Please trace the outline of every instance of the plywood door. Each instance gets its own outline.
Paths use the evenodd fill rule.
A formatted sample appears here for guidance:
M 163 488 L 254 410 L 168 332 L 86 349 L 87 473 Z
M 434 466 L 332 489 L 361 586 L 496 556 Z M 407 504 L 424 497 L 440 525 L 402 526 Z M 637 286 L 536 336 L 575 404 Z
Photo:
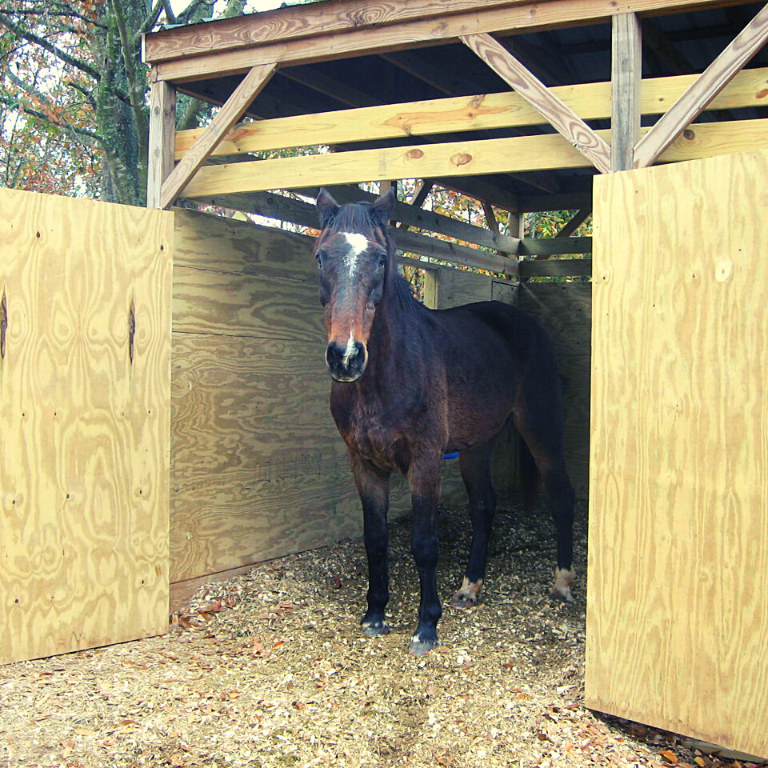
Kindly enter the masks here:
M 592 708 L 768 758 L 768 434 L 768 152 L 755 152 L 602 177 L 596 182 L 593 305 L 590 500 L 586 703 Z
M 0 193 L 0 299 L 2 303 L 0 365 L 0 663 L 55 654 L 160 633 L 168 627 L 168 532 L 170 389 L 170 338 L 172 214 L 2 189 Z

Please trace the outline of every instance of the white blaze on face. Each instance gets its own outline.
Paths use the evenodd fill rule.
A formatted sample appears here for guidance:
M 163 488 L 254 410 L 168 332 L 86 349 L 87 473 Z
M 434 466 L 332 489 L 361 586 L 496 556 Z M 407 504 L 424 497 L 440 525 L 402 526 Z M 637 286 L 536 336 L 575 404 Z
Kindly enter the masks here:
M 367 249 L 369 242 L 365 236 L 359 233 L 347 233 L 343 233 L 351 249 L 345 254 L 344 259 L 345 263 L 348 268 L 350 276 L 353 275 L 359 256 Z
M 353 331 L 350 331 L 349 339 L 348 340 L 343 358 L 343 364 L 345 367 L 349 365 L 350 358 L 354 355 L 355 351 L 355 342 L 354 335 Z

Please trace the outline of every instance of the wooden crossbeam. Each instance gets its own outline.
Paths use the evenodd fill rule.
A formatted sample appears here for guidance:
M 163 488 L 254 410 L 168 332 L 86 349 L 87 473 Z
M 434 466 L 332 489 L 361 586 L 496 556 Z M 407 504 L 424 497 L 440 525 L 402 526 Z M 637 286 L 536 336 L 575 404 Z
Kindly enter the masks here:
M 263 41 L 229 33 L 212 48 L 208 43 L 211 32 L 219 27 L 202 24 L 196 31 L 195 55 L 190 55 L 183 50 L 174 51 L 173 58 L 161 61 L 154 58 L 155 34 L 145 36 L 145 61 L 154 62 L 151 77 L 176 83 L 242 73 L 257 65 L 266 63 L 297 64 L 337 59 L 363 53 L 371 55 L 406 48 L 452 42 L 461 35 L 555 28 L 591 21 L 608 20 L 618 13 L 634 12 L 639 13 L 658 12 L 679 7 L 679 0 L 550 0 L 544 3 L 534 0 L 520 0 L 496 6 L 475 3 L 471 10 L 457 6 L 460 12 L 454 12 L 453 2 L 410 2 L 403 0 L 399 5 L 408 6 L 413 16 L 387 24 L 368 23 L 360 26 L 356 19 L 342 32 L 329 31 L 321 35 L 291 39 L 271 39 L 268 35 Z M 724 0 L 690 0 L 685 6 L 704 8 L 722 5 Z M 297 8 L 297 24 L 303 25 L 309 17 L 311 5 Z M 329 3 L 311 10 L 327 11 L 334 6 Z M 425 7 L 438 7 L 438 13 L 425 13 Z M 370 4 L 378 14 L 382 4 Z M 172 40 L 172 32 L 165 40 Z
M 634 167 L 641 168 L 652 165 L 670 145 L 710 103 L 714 98 L 761 48 L 768 39 L 768 5 L 765 5 L 750 23 L 746 26 L 685 93 L 636 145 L 634 153 Z
M 583 167 L 590 167 L 589 160 L 558 134 L 404 147 L 396 147 L 237 163 L 203 167 L 182 192 L 184 197 L 203 197 L 218 194 L 275 189 L 289 189 L 315 185 L 345 184 L 396 178 L 438 178 Z M 670 146 L 662 157 L 663 161 L 679 161 L 768 147 L 768 120 L 745 120 L 727 123 L 708 123 L 692 126 Z M 599 134 L 605 140 L 609 132 L 600 130 Z
M 563 102 L 556 96 L 503 46 L 489 34 L 461 35 L 461 40 L 523 98 L 540 113 L 543 117 L 599 170 L 604 173 L 611 171 L 610 146 Z
M 235 126 L 213 151 L 212 155 L 238 155 L 254 152 L 320 144 L 337 144 L 425 135 L 536 125 L 543 121 L 542 116 L 517 93 L 503 93 L 442 99 L 340 111 L 311 116 L 303 115 L 245 123 Z M 612 117 L 611 82 L 603 82 L 551 88 L 552 92 L 583 119 L 603 119 Z M 742 70 L 711 104 L 712 110 L 762 105 L 768 82 L 768 68 Z M 696 81 L 697 75 L 644 79 L 641 94 L 641 112 L 647 115 L 662 113 Z M 201 128 L 176 133 L 175 158 L 181 159 L 206 129 Z
M 642 70 L 641 35 L 640 21 L 634 13 L 614 16 L 612 31 L 612 68 L 611 167 L 614 172 L 633 168 L 634 156 L 634 148 L 640 137 L 641 117 L 641 92 Z
M 251 103 L 275 72 L 277 65 L 267 64 L 252 68 L 211 122 L 204 130 L 187 153 L 169 175 L 163 184 L 160 195 L 160 207 L 168 208 L 231 128 L 242 116 Z

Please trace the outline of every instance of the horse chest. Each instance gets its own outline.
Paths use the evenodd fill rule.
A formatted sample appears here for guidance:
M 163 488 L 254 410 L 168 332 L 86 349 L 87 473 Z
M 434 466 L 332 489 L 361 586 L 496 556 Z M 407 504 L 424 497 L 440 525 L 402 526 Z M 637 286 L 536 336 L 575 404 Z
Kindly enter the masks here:
M 401 472 L 408 463 L 408 444 L 397 417 L 381 403 L 354 398 L 331 398 L 331 410 L 340 433 L 350 450 L 376 465 Z

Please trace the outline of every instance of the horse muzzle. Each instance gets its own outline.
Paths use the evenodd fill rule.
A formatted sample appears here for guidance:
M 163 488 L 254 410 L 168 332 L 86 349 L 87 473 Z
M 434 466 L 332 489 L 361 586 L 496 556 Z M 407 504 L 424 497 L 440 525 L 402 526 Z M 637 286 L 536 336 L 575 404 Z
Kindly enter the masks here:
M 361 342 L 351 340 L 345 347 L 332 340 L 328 345 L 326 352 L 326 361 L 331 377 L 338 382 L 352 383 L 360 379 L 367 365 L 367 350 Z

